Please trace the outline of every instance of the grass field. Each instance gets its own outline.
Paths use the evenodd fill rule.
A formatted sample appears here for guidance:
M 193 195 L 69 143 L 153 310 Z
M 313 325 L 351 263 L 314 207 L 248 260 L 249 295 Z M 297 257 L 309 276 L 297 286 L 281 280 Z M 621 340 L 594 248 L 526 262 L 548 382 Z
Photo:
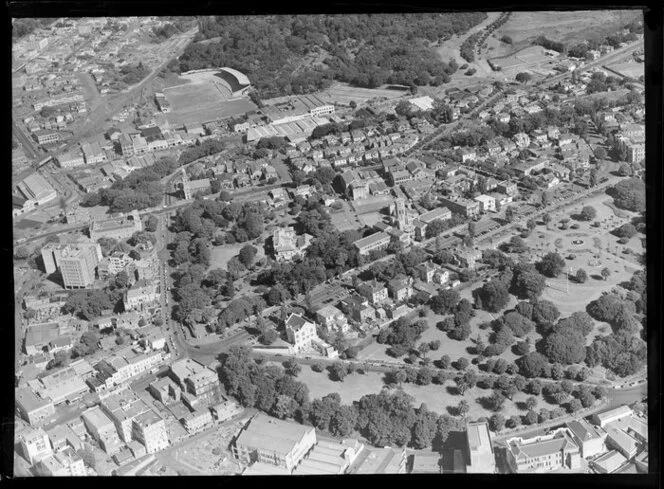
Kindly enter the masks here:
M 633 61 L 629 62 L 621 63 L 610 65 L 608 67 L 624 76 L 631 77 L 637 79 L 645 73 L 645 67 L 644 63 L 640 63 Z
M 447 381 L 445 385 L 431 384 L 426 386 L 404 383 L 400 388 L 415 399 L 414 406 L 418 406 L 422 403 L 426 403 L 428 409 L 439 414 L 455 414 L 454 409 L 463 398 L 468 402 L 470 406 L 468 417 L 474 419 L 484 416 L 488 417 L 493 413 L 482 406 L 480 399 L 491 395 L 492 391 L 477 387 L 470 389 L 462 396 L 457 394 L 454 381 Z M 384 383 L 384 374 L 373 372 L 363 374 L 355 373 L 346 377 L 342 383 L 330 380 L 327 371 L 320 373 L 313 372 L 309 366 L 304 366 L 297 380 L 306 384 L 309 389 L 310 399 L 321 398 L 330 393 L 339 393 L 342 403 L 351 403 L 368 394 L 377 394 L 386 387 Z M 516 414 L 524 415 L 527 411 L 522 407 L 528 395 L 519 391 L 512 400 L 507 400 L 501 413 L 507 417 Z M 548 403 L 539 395 L 537 409 L 546 408 L 550 410 L 557 407 Z
M 393 99 L 408 95 L 408 91 L 393 90 L 384 88 L 372 89 L 356 87 L 352 87 L 347 85 L 338 83 L 326 90 L 317 94 L 324 100 L 343 105 L 347 105 L 352 101 L 360 104 L 372 99 L 382 98 Z
M 595 36 L 600 37 L 607 36 L 615 33 L 617 27 L 625 25 L 641 14 L 637 11 L 621 10 L 603 10 L 585 11 L 580 10 L 576 11 L 543 11 L 513 12 L 508 21 L 496 31 L 496 36 L 499 40 L 504 35 L 510 36 L 513 40 L 514 45 L 526 40 L 531 40 L 541 35 L 553 40 L 569 42 L 578 42 Z
M 250 100 L 243 98 L 230 100 L 231 92 L 225 85 L 215 80 L 213 73 L 197 73 L 178 77 L 185 83 L 164 89 L 164 94 L 172 106 L 173 112 L 166 114 L 170 124 L 184 124 L 194 122 L 206 122 L 242 114 L 257 108 Z

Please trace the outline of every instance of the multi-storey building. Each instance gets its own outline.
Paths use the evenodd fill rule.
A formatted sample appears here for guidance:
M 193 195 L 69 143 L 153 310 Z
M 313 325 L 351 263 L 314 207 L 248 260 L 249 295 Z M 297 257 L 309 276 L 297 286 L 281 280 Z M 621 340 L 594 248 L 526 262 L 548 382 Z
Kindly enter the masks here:
M 45 419 L 52 415 L 55 411 L 53 403 L 50 398 L 41 398 L 29 387 L 25 386 L 15 389 L 15 397 L 16 409 L 23 419 L 32 425 L 38 425 Z
M 20 435 L 19 442 L 24 456 L 31 465 L 53 454 L 49 438 L 43 429 L 39 428 L 29 428 Z
M 117 239 L 125 239 L 131 237 L 135 232 L 143 230 L 143 225 L 138 211 L 135 210 L 130 213 L 117 218 L 102 220 L 93 220 L 89 227 L 90 238 L 95 241 L 102 237 L 107 237 Z
M 133 419 L 132 428 L 133 438 L 144 445 L 147 453 L 154 453 L 162 450 L 168 447 L 170 443 L 164 419 L 154 411 L 150 410 L 139 415 Z
M 202 405 L 209 406 L 214 405 L 219 401 L 221 393 L 218 375 L 213 370 L 194 360 L 190 359 L 182 359 L 173 363 L 170 368 L 170 372 L 171 376 L 185 393 L 189 393 L 197 398 Z
M 480 206 L 479 202 L 462 198 L 457 198 L 441 197 L 440 199 L 444 206 L 448 208 L 452 212 L 467 217 L 476 217 L 480 212 Z
M 35 471 L 37 475 L 51 477 L 65 477 L 86 476 L 87 474 L 83 460 L 72 447 L 66 447 L 63 451 L 47 457 L 37 463 L 35 467 Z
M 257 461 L 274 465 L 285 468 L 289 473 L 293 470 L 316 443 L 316 437 L 315 428 L 268 417 L 262 414 L 256 414 L 237 437 L 232 447 L 234 455 L 242 464 L 247 465 Z
M 59 250 L 58 263 L 58 267 L 62 277 L 65 288 L 84 288 L 89 286 L 95 281 L 95 270 L 99 262 L 99 245 L 79 245 L 75 246 L 69 245 Z
M 125 311 L 138 310 L 142 309 L 146 305 L 152 304 L 158 300 L 160 296 L 159 291 L 159 286 L 156 284 L 137 284 L 125 292 L 124 300 L 123 302 Z
M 108 388 L 122 384 L 133 377 L 151 369 L 159 365 L 163 360 L 163 354 L 159 351 L 155 351 L 143 353 L 135 351 L 130 347 L 127 348 L 107 357 L 98 363 L 95 368 L 98 372 L 97 379 L 101 382 Z
M 466 467 L 466 473 L 495 473 L 496 467 L 495 455 L 487 422 L 470 422 L 466 424 L 466 434 L 468 446 L 469 463 Z
M 301 351 L 312 346 L 312 342 L 318 339 L 315 324 L 305 319 L 301 315 L 291 314 L 285 323 L 286 337 L 296 351 Z
M 381 282 L 380 284 L 375 278 L 373 281 L 361 283 L 357 288 L 359 294 L 368 299 L 371 304 L 378 304 L 388 299 L 388 290 Z
M 536 473 L 547 472 L 565 467 L 569 469 L 580 468 L 580 449 L 566 428 L 562 428 L 551 434 L 527 439 L 519 437 L 512 438 L 506 441 L 508 462 L 515 473 Z
M 426 238 L 426 230 L 429 224 L 436 220 L 449 220 L 452 216 L 451 211 L 445 207 L 439 207 L 424 213 L 414 219 L 415 239 L 421 241 Z
M 354 242 L 354 244 L 357 248 L 360 254 L 363 255 L 369 254 L 373 250 L 385 249 L 389 244 L 391 239 L 390 235 L 385 232 L 379 232 L 364 238 L 362 238 Z
M 135 418 L 141 414 L 150 410 L 150 407 L 141 399 L 136 395 L 132 389 L 126 389 L 104 395 L 100 395 L 101 401 L 101 408 L 105 413 L 114 423 L 117 431 L 122 439 L 126 443 L 132 441 L 132 425 Z

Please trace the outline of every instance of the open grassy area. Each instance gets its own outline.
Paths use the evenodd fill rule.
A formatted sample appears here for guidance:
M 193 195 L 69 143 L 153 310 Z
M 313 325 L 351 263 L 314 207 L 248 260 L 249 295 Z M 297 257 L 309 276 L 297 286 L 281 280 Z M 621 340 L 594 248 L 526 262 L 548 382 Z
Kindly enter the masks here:
M 363 103 L 369 100 L 382 98 L 391 99 L 402 97 L 409 94 L 409 91 L 403 91 L 384 88 L 369 89 L 369 88 L 354 87 L 340 83 L 336 83 L 328 89 L 318 94 L 323 100 L 342 105 L 347 105 L 352 101 L 358 104 Z
M 314 372 L 309 365 L 304 365 L 300 374 L 298 375 L 297 380 L 304 383 L 309 387 L 310 399 L 320 398 L 330 393 L 339 393 L 343 403 L 351 403 L 360 399 L 363 395 L 380 392 L 384 384 L 383 377 L 385 375 L 377 372 L 369 372 L 365 374 L 354 373 L 346 377 L 343 382 L 332 381 L 329 377 L 327 370 L 320 373 Z
M 250 244 L 256 248 L 257 252 L 254 263 L 265 257 L 264 248 L 262 244 L 257 246 L 253 244 L 253 241 L 248 243 L 242 243 L 230 244 L 219 246 L 215 246 L 211 249 L 210 270 L 217 268 L 225 269 L 230 259 L 238 255 L 241 248 L 248 244 Z

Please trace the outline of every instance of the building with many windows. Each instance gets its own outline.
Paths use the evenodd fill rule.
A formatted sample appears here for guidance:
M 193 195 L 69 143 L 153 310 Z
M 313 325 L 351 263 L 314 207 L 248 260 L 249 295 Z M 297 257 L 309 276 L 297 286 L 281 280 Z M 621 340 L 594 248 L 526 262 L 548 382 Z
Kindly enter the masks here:
M 125 239 L 131 237 L 135 232 L 143 230 L 143 226 L 139 212 L 135 210 L 126 215 L 121 215 L 120 217 L 102 220 L 92 220 L 89 227 L 90 238 L 95 241 L 102 237 L 107 237 L 117 239 Z
M 387 248 L 390 242 L 391 237 L 388 233 L 384 232 L 379 232 L 374 234 L 358 240 L 353 243 L 356 247 L 361 255 L 365 255 L 369 254 L 372 250 L 378 250 Z
M 285 328 L 288 341 L 293 347 L 298 352 L 313 346 L 312 342 L 318 339 L 315 324 L 303 318 L 301 315 L 291 314 L 285 323 Z
M 170 375 L 180 387 L 183 392 L 195 396 L 198 401 L 205 406 L 212 406 L 219 402 L 221 394 L 220 389 L 220 385 L 217 373 L 213 370 L 199 362 L 192 359 L 186 358 L 174 362 L 170 367 Z
M 36 474 L 40 476 L 53 477 L 87 476 L 87 472 L 82 458 L 71 447 L 67 447 L 63 451 L 54 454 L 43 459 L 36 464 L 35 469 Z
M 235 456 L 242 464 L 247 465 L 256 462 L 261 462 L 282 467 L 290 473 L 300 462 L 316 443 L 316 436 L 315 429 L 310 426 L 306 426 L 269 417 L 259 413 L 251 419 L 239 434 L 233 444 L 232 449 Z
M 574 441 L 568 429 L 562 428 L 550 434 L 527 439 L 517 437 L 507 440 L 507 457 L 512 469 L 516 473 L 538 473 L 547 472 L 563 468 L 576 469 L 580 467 L 580 448 Z
M 461 198 L 441 197 L 440 199 L 442 204 L 452 212 L 467 217 L 475 217 L 479 215 L 480 211 L 480 206 L 479 202 L 467 199 Z
M 133 419 L 132 428 L 132 432 L 133 438 L 145 446 L 147 453 L 154 453 L 162 450 L 168 447 L 170 443 L 164 419 L 154 411 L 150 410 L 139 415 Z
M 53 454 L 49 438 L 43 429 L 39 428 L 31 428 L 24 431 L 19 437 L 19 441 L 23 455 L 31 465 Z
M 50 416 L 55 412 L 53 401 L 49 398 L 41 398 L 29 387 L 26 386 L 15 389 L 15 399 L 16 409 L 22 419 L 33 425 L 37 425 Z

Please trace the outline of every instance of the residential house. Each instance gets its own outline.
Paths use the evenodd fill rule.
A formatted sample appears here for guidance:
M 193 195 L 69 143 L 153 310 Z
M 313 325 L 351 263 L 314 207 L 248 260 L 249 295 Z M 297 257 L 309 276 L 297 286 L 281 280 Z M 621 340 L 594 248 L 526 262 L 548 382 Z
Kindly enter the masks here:
M 375 305 L 387 300 L 388 296 L 388 289 L 381 283 L 379 283 L 376 279 L 372 279 L 374 280 L 367 282 L 360 283 L 357 289 L 359 294 L 368 299 L 371 304 Z
M 475 201 L 479 202 L 480 206 L 480 210 L 483 212 L 496 212 L 496 203 L 494 198 L 489 195 L 482 194 L 474 198 Z
M 413 288 L 413 279 L 409 276 L 401 275 L 396 277 L 388 282 L 388 289 L 390 294 L 395 301 L 400 302 L 404 301 L 411 297 L 414 293 Z
M 455 257 L 461 266 L 471 269 L 474 269 L 478 261 L 481 260 L 482 254 L 481 250 L 477 250 L 470 248 L 460 248 L 454 250 Z
M 314 323 L 306 320 L 301 315 L 291 314 L 285 323 L 286 336 L 289 342 L 293 346 L 294 350 L 298 352 L 311 347 L 313 341 L 317 339 L 316 327 Z
M 349 328 L 348 322 L 346 317 L 342 311 L 332 305 L 327 304 L 316 311 L 316 321 L 330 331 L 333 331 L 341 333 L 346 333 Z

